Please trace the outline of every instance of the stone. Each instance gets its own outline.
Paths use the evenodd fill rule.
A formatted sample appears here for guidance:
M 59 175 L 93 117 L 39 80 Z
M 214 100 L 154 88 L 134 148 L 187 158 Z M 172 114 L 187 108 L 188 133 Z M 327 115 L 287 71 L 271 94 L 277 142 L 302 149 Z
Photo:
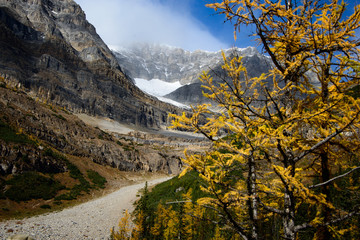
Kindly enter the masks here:
M 13 235 L 7 238 L 7 240 L 36 240 L 30 236 L 31 235 L 23 234 L 16 234 L 18 235 Z
M 145 94 L 136 87 L 132 81 L 122 70 L 116 58 L 96 32 L 95 28 L 86 20 L 85 12 L 73 1 L 44 1 L 0 0 L 0 72 L 7 84 L 15 86 L 21 85 L 25 91 L 31 91 L 41 100 L 65 107 L 70 111 L 78 113 L 87 113 L 91 115 L 108 117 L 117 121 L 153 129 L 158 129 L 169 124 L 166 116 L 168 112 L 182 112 L 177 107 L 161 102 L 154 98 Z

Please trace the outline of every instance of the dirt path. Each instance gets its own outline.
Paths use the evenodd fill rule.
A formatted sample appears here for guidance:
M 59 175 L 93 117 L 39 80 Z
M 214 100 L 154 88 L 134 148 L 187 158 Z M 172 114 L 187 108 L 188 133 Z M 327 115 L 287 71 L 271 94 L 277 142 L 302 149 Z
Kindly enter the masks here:
M 13 220 L 0 222 L 0 239 L 5 239 L 10 236 L 16 234 L 27 234 L 37 240 L 60 239 L 107 239 L 110 235 L 110 230 L 113 226 L 117 226 L 119 220 L 125 209 L 133 211 L 133 203 L 136 199 L 136 195 L 140 189 L 144 187 L 145 183 L 138 184 L 124 187 L 108 195 L 82 204 L 71 208 L 65 209 L 61 211 L 20 220 Z M 170 178 L 169 177 L 153 180 L 148 182 L 149 186 L 162 182 Z

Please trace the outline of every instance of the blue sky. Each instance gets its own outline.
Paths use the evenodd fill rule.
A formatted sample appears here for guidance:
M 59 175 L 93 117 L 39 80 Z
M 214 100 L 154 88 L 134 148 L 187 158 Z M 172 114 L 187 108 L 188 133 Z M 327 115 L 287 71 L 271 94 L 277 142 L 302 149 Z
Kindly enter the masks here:
M 233 33 L 233 26 L 229 23 L 224 23 L 225 17 L 221 15 L 217 15 L 213 10 L 204 6 L 212 0 L 104 0 L 100 1 L 96 0 L 75 0 L 82 8 L 86 13 L 88 21 L 94 25 L 98 33 L 108 45 L 117 46 L 123 46 L 130 43 L 146 41 L 147 42 L 160 43 L 178 47 L 193 51 L 198 49 L 212 51 L 216 51 L 234 46 Z M 244 47 L 255 44 L 244 38 L 244 41 L 237 41 L 237 46 Z
M 165 44 L 193 51 L 198 49 L 212 51 L 216 51 L 235 46 L 239 47 L 256 46 L 256 44 L 250 36 L 253 31 L 248 28 L 242 28 L 235 43 L 233 36 L 233 26 L 228 22 L 224 23 L 225 17 L 222 15 L 215 14 L 214 10 L 206 7 L 204 5 L 215 1 L 213 0 L 104 0 L 100 1 L 96 0 L 75 0 L 84 10 L 90 23 L 96 27 L 98 33 L 108 45 L 115 46 L 125 46 L 128 44 L 139 42 L 148 42 Z M 358 0 L 344 0 L 352 5 L 357 4 Z

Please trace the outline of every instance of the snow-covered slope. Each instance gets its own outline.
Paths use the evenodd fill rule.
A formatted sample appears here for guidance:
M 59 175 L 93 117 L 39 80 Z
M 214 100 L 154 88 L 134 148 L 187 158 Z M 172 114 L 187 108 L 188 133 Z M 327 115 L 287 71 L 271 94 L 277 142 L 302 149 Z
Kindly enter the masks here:
M 223 60 L 222 51 L 215 52 L 199 51 L 190 52 L 182 49 L 165 45 L 143 44 L 135 44 L 128 48 L 112 46 L 111 47 L 123 71 L 129 76 L 134 79 L 135 84 L 146 93 L 158 97 L 165 97 L 162 101 L 170 99 L 187 105 L 201 103 L 209 101 L 202 96 L 201 84 L 199 78 L 203 71 L 209 71 L 214 74 L 214 81 L 220 80 L 224 76 L 224 72 L 221 67 Z M 226 57 L 235 55 L 244 57 L 244 64 L 249 67 L 248 71 L 249 75 L 257 76 L 268 70 L 268 59 L 259 53 L 256 48 L 252 47 L 242 49 L 238 48 L 227 49 L 223 51 Z
M 173 100 L 165 97 L 164 96 L 174 91 L 182 86 L 179 82 L 170 83 L 157 79 L 148 80 L 139 78 L 135 78 L 135 85 L 141 89 L 143 91 L 157 98 L 161 101 L 166 102 L 179 107 L 184 108 L 188 108 L 188 106 L 179 102 Z
M 171 83 L 163 81 L 159 79 L 155 79 L 149 80 L 139 78 L 135 78 L 135 83 L 137 87 L 138 87 L 143 91 L 149 94 L 157 97 L 161 97 L 166 95 L 174 91 L 183 85 L 179 82 L 175 82 Z

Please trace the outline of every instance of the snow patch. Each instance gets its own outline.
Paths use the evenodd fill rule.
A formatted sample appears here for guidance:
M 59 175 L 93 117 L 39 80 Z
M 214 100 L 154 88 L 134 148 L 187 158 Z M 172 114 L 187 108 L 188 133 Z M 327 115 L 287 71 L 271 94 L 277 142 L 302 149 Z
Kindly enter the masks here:
M 190 107 L 186 105 L 173 100 L 168 98 L 162 97 L 157 97 L 160 101 L 172 104 L 173 105 L 181 108 L 190 109 Z
M 135 78 L 135 85 L 145 92 L 156 97 L 162 97 L 174 91 L 180 87 L 182 86 L 180 82 L 176 82 L 172 83 L 166 82 L 159 79 L 155 79 L 149 80 L 139 78 Z

